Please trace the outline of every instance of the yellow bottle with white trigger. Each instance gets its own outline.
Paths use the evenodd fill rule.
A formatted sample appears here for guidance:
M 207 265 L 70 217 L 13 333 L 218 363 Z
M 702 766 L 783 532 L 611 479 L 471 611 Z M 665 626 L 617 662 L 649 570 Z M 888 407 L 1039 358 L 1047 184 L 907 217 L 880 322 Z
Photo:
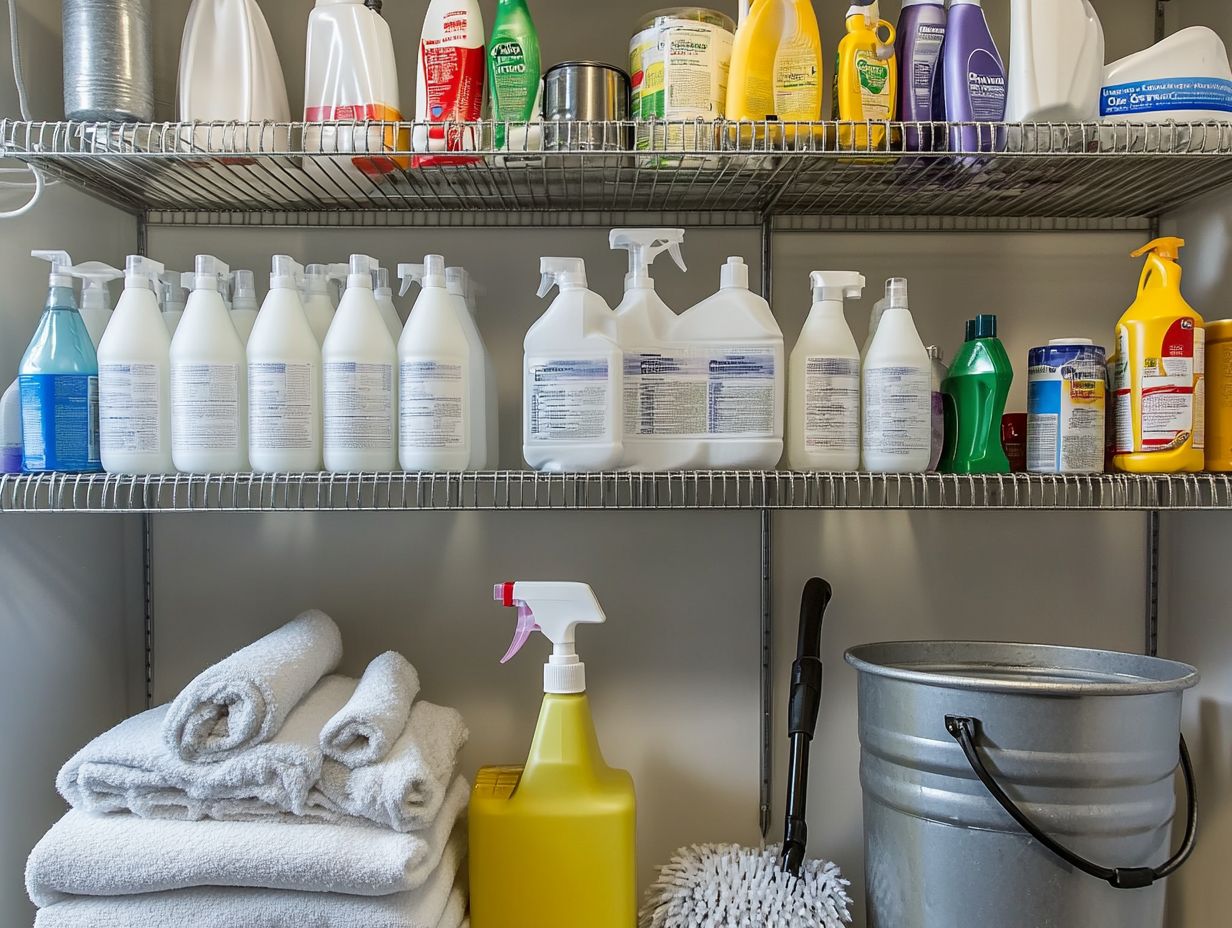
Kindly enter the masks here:
M 518 632 L 502 663 L 508 662 L 537 630 L 553 642 L 553 653 L 544 671 L 544 700 L 529 757 L 524 767 L 487 767 L 478 773 L 469 810 L 471 921 L 473 928 L 635 928 L 637 920 L 636 853 L 636 799 L 631 775 L 608 766 L 601 753 L 586 694 L 585 671 L 574 646 L 576 625 L 604 623 L 605 616 L 590 587 L 582 583 L 522 582 L 497 585 L 494 599 L 518 610 Z
M 833 118 L 842 122 L 872 123 L 872 126 L 842 126 L 839 131 L 839 144 L 844 151 L 878 150 L 886 145 L 886 124 L 895 118 L 898 98 L 898 70 L 895 48 L 896 33 L 892 24 L 880 17 L 878 0 L 855 0 L 845 18 L 848 33 L 839 43 L 834 83 Z

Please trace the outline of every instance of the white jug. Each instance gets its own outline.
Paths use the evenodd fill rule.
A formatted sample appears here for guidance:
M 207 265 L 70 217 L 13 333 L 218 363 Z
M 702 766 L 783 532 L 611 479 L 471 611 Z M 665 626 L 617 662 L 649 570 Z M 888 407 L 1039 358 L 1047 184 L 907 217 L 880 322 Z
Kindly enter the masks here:
M 1093 122 L 1099 118 L 1101 88 L 1103 83 L 1105 43 L 1102 25 L 1090 0 L 1011 0 L 1012 9 L 1007 122 Z

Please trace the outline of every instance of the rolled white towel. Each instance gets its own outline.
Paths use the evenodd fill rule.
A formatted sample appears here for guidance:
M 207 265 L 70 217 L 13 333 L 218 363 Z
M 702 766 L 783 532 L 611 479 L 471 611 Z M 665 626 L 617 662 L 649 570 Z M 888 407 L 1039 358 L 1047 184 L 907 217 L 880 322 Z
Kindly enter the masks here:
M 460 881 L 455 885 L 445 908 L 438 921 L 437 928 L 461 928 L 466 920 L 467 906 L 467 891 Z
M 280 729 L 291 711 L 324 675 L 336 669 L 342 657 L 341 635 L 334 621 L 324 613 L 313 609 L 199 674 L 171 704 L 164 723 L 164 736 L 171 749 L 183 760 L 191 762 L 214 762 L 224 760 L 271 739 Z
M 419 691 L 419 679 L 417 671 L 401 654 L 391 651 L 379 656 L 369 664 L 352 698 L 328 723 L 321 732 L 321 746 L 325 755 L 351 769 L 373 764 L 385 758 L 407 724 L 413 702 Z
M 410 832 L 427 827 L 436 819 L 454 775 L 458 753 L 467 741 L 470 733 L 457 710 L 418 700 L 413 706 L 407 726 L 387 757 L 380 762 L 353 770 L 329 759 L 323 762 L 320 781 L 309 796 L 310 815 L 314 807 L 329 812 L 363 818 L 399 832 Z
M 128 815 L 96 815 L 70 810 L 37 844 L 26 865 L 26 887 L 36 906 L 50 906 L 76 896 L 124 896 L 210 886 L 268 889 L 367 896 L 380 896 L 420 889 L 437 868 L 469 797 L 469 784 L 460 777 L 451 787 L 433 828 L 412 835 L 346 824 L 296 824 L 273 822 L 185 822 L 150 820 Z

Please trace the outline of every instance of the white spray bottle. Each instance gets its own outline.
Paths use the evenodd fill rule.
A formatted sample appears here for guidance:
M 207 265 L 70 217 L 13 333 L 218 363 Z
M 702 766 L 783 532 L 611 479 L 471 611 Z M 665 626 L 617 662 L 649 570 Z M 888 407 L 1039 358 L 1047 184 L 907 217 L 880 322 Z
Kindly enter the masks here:
M 373 272 L 373 289 L 374 295 L 381 312 L 382 318 L 395 342 L 401 338 L 403 326 L 394 301 L 393 291 L 390 285 L 390 276 L 388 268 L 378 267 Z
M 0 401 L 0 474 L 18 474 L 22 472 L 23 447 L 20 392 L 20 383 L 15 379 L 5 391 Z
M 87 262 L 70 268 L 71 275 L 82 281 L 82 287 L 79 312 L 86 325 L 96 349 L 100 343 L 104 332 L 112 317 L 112 304 L 109 283 L 125 276 L 124 272 L 102 262 Z
M 397 348 L 383 320 L 372 290 L 372 270 L 378 265 L 375 259 L 365 255 L 351 255 L 346 289 L 323 345 L 323 456 L 326 470 L 333 473 L 393 472 L 397 465 L 396 403 L 397 389 Z
M 246 371 L 246 351 L 223 300 L 219 283 L 229 272 L 228 266 L 212 255 L 198 255 L 195 260 L 195 273 L 185 276 L 186 286 L 191 280 L 193 287 L 182 319 L 171 342 L 172 452 L 177 471 L 190 474 L 241 473 L 248 471 Z
M 486 456 L 484 460 L 474 463 L 474 467 L 494 470 L 499 467 L 499 401 L 495 369 L 491 355 L 482 339 L 477 323 L 477 286 L 465 268 L 449 266 L 446 270 L 447 288 L 452 296 L 461 303 L 460 317 L 472 346 L 473 356 L 483 358 L 481 385 L 478 376 L 481 367 L 473 364 L 473 371 L 476 375 L 473 395 L 484 399 L 483 422 L 485 429 Z
M 172 455 L 170 365 L 171 337 L 166 330 L 155 291 L 165 270 L 162 264 L 145 257 L 135 255 L 127 257 L 124 292 L 99 346 L 100 386 L 99 400 L 101 455 L 104 471 L 114 474 L 152 475 L 176 473 Z
M 162 318 L 168 331 L 169 337 L 173 337 L 183 316 L 188 295 L 183 280 L 189 276 L 177 271 L 164 271 L 159 277 L 159 295 Z
M 793 469 L 801 471 L 854 472 L 860 467 L 861 362 L 859 349 L 844 314 L 844 299 L 861 299 L 866 283 L 864 276 L 852 271 L 815 272 L 810 277 L 813 304 L 791 358 L 787 433 L 789 463 Z
M 486 454 L 486 428 L 482 422 L 482 394 L 476 394 L 475 373 L 482 370 L 482 359 L 474 355 L 454 297 L 447 290 L 444 257 L 427 254 L 423 264 L 400 264 L 398 270 L 403 296 L 416 281 L 423 288 L 412 309 L 398 345 L 400 394 L 399 459 L 403 470 L 428 472 L 461 471 L 481 466 Z
M 299 296 L 304 268 L 287 255 L 275 255 L 272 260 L 270 290 L 256 320 L 247 347 L 249 386 L 249 459 L 254 473 L 313 473 L 322 468 L 322 353 Z
M 230 281 L 233 294 L 230 310 L 231 319 L 243 343 L 247 345 L 260 308 L 257 296 L 254 272 L 247 270 L 239 270 L 232 273 Z
M 624 420 L 624 466 L 632 470 L 659 471 L 688 467 L 697 453 L 697 436 L 707 434 L 706 372 L 696 368 L 685 355 L 684 346 L 673 341 L 677 316 L 658 295 L 649 269 L 658 256 L 668 252 L 682 272 L 687 270 L 681 252 L 685 231 L 678 229 L 615 229 L 610 234 L 610 247 L 629 251 L 629 265 L 623 300 L 616 309 L 617 339 L 625 353 L 625 408 L 636 411 Z
M 864 470 L 873 473 L 924 473 L 928 468 L 931 456 L 932 412 L 931 362 L 908 307 L 907 281 L 897 277 L 886 282 L 887 306 L 864 364 L 863 376 L 862 461 Z
M 537 470 L 567 472 L 603 471 L 621 466 L 623 452 L 623 354 L 616 336 L 616 320 L 604 298 L 588 289 L 585 264 L 581 258 L 542 257 L 540 298 L 559 286 L 560 293 L 543 316 L 533 324 L 524 341 L 523 445 L 526 462 Z
M 318 343 L 323 344 L 335 315 L 336 307 L 331 295 L 330 272 L 330 265 L 322 264 L 309 264 L 304 272 L 302 293 L 304 310 Z

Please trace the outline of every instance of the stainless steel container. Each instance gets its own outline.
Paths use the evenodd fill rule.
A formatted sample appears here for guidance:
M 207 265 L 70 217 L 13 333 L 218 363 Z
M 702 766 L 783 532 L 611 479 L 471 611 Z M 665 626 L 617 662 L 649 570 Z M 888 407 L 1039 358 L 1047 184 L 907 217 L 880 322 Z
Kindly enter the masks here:
M 873 644 L 848 651 L 847 661 L 859 671 L 859 721 L 865 834 L 868 925 L 872 928 L 955 928 L 960 925 L 1016 928 L 1161 928 L 1164 915 L 1163 883 L 1157 881 L 1183 863 L 1192 847 L 1192 827 L 1187 827 L 1181 851 L 1168 860 L 1175 806 L 1174 775 L 1178 766 L 1182 693 L 1197 683 L 1197 672 L 1188 665 L 1137 655 L 1030 645 L 948 642 Z M 1189 826 L 1197 819 L 1188 759 L 1183 766 L 1190 789 Z
M 630 78 L 626 72 L 606 63 L 591 61 L 572 61 L 559 64 L 548 70 L 545 76 L 544 110 L 545 114 L 544 138 L 546 150 L 621 151 L 632 148 L 632 126 L 623 124 L 630 119 Z
M 65 116 L 70 120 L 148 122 L 154 119 L 153 65 L 150 0 L 63 0 L 62 13 L 64 55 Z

